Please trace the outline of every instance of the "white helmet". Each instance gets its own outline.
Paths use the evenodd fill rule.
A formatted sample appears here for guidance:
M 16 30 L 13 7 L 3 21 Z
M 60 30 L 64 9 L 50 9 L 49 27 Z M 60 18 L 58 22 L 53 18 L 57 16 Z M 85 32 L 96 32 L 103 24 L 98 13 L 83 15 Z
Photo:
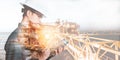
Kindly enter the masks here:
M 47 1 L 39 0 L 26 0 L 26 2 L 25 3 L 21 3 L 22 5 L 26 5 L 36 10 L 37 11 L 38 11 L 44 15 L 46 18 L 48 15 L 48 11 L 47 10 L 48 8 L 46 7 L 48 7 L 46 3 L 47 3 Z

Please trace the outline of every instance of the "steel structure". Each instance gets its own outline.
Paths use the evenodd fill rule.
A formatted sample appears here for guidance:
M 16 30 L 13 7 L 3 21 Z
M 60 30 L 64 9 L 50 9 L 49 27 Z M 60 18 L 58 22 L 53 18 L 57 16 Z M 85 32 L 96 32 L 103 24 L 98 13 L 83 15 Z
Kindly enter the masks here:
M 68 23 L 65 22 L 61 24 L 64 24 L 61 26 L 63 34 L 62 32 L 62 34 L 64 37 L 68 42 L 68 43 L 65 48 L 69 53 L 73 56 L 74 60 L 119 60 L 120 58 L 120 41 L 118 40 L 113 40 L 100 38 L 92 37 L 90 36 L 93 35 L 91 36 L 96 35 L 101 35 L 99 34 L 80 34 L 78 25 L 70 22 L 71 23 L 66 22 Z M 105 35 L 107 34 L 102 34 Z M 112 54 L 112 58 L 111 56 Z M 117 34 L 118 36 L 118 33 Z

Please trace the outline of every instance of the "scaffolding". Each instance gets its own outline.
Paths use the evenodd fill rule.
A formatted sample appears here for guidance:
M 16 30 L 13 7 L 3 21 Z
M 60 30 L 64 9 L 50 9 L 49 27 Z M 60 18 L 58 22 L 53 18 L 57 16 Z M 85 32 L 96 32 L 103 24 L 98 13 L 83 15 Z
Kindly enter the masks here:
M 62 31 L 62 33 L 61 33 L 68 42 L 68 43 L 65 48 L 69 53 L 73 56 L 74 60 L 119 60 L 120 58 L 120 41 L 118 40 L 113 40 L 101 38 L 91 37 L 94 35 L 101 35 L 99 34 L 81 34 L 79 31 L 79 25 L 75 24 L 70 22 L 71 23 L 67 22 L 68 23 L 64 22 L 66 23 L 62 23 L 63 25 L 59 28 L 63 28 L 61 29 Z M 111 54 L 113 56 L 115 57 L 111 57 L 110 55 L 107 54 Z M 105 33 L 104 35 L 106 35 Z

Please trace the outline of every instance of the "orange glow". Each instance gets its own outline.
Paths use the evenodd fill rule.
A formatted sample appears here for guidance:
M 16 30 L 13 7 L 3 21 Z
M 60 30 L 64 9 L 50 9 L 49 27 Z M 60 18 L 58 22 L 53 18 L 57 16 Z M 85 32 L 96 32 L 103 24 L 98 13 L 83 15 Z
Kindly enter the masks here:
M 40 48 L 44 49 L 48 48 L 46 49 L 53 48 L 57 47 L 59 39 L 56 35 L 59 35 L 59 30 L 58 29 L 54 29 L 56 28 L 52 26 L 43 26 L 38 30 L 36 32 L 38 35 L 38 40 Z

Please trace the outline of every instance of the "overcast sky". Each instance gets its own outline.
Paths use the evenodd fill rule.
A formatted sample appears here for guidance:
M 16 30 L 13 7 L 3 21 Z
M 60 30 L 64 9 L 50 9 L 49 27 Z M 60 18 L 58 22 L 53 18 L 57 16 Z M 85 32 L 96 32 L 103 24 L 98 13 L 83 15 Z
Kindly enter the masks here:
M 65 20 L 75 22 L 79 24 L 80 25 L 80 29 L 85 30 L 120 30 L 120 0 L 51 0 L 51 2 L 47 1 L 46 3 L 43 3 L 49 5 L 49 7 L 48 11 L 50 11 L 51 15 L 50 17 L 43 21 L 46 22 L 53 22 L 59 18 L 63 20 Z M 21 21 L 22 17 L 21 9 L 22 7 L 20 4 L 20 2 L 24 2 L 26 0 L 1 0 L 0 3 L 0 32 L 6 32 L 4 31 L 8 32 L 7 31 L 11 32 L 12 31 L 17 27 L 19 22 Z

